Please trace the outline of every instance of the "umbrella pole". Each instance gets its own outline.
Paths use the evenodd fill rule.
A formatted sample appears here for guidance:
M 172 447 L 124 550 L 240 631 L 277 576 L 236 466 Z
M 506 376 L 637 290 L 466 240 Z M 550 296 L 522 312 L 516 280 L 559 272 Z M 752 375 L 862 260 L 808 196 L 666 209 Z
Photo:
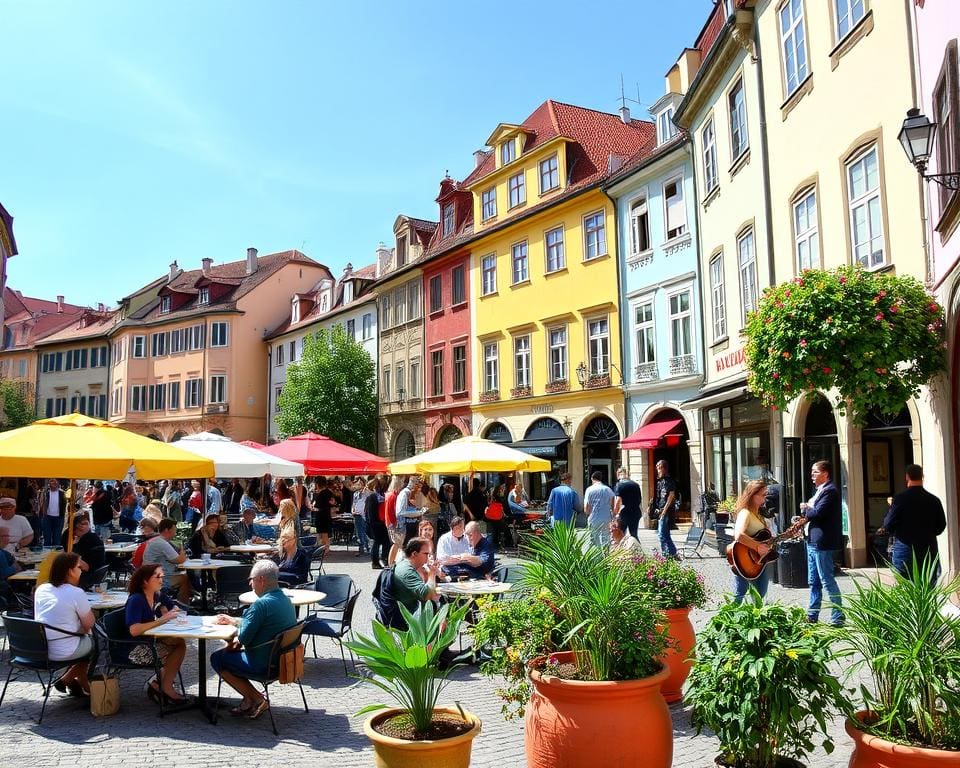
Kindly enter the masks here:
M 76 480 L 71 478 L 70 485 L 70 496 L 67 506 L 68 510 L 66 552 L 72 552 L 74 520 L 76 505 L 77 489 Z

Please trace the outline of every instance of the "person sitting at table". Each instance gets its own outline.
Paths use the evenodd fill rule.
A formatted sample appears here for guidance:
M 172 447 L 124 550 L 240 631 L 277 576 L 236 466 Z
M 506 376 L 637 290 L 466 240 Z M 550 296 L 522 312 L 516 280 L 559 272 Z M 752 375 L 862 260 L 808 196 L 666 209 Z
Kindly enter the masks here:
M 219 624 L 232 624 L 239 627 L 236 640 L 226 648 L 215 651 L 210 660 L 213 669 L 243 697 L 241 703 L 229 711 L 233 715 L 256 719 L 266 711 L 269 705 L 262 695 L 249 680 L 250 675 L 261 675 L 267 671 L 271 647 L 269 643 L 277 634 L 296 624 L 296 612 L 290 599 L 281 589 L 278 582 L 279 570 L 277 564 L 269 560 L 260 560 L 250 570 L 250 583 L 258 599 L 238 618 L 219 613 L 215 620 Z
M 264 543 L 269 539 L 273 539 L 276 533 L 274 529 L 268 526 L 257 524 L 255 521 L 256 508 L 247 508 L 241 512 L 241 520 L 236 523 L 232 526 L 232 530 L 241 544 L 249 542 L 253 544 L 260 544 Z
M 141 535 L 143 539 L 137 546 L 131 556 L 131 563 L 134 568 L 140 568 L 144 563 L 144 553 L 149 542 L 153 538 L 157 535 L 158 523 L 151 518 L 144 518 L 141 522 Z
M 0 527 L 0 597 L 7 601 L 8 605 L 14 605 L 16 600 L 12 589 L 7 580 L 11 576 L 21 570 L 21 567 L 16 560 L 15 556 L 5 549 L 10 537 L 9 531 L 4 527 Z
M 279 571 L 279 581 L 285 586 L 292 587 L 309 581 L 310 556 L 307 551 L 299 546 L 299 540 L 293 532 L 287 529 L 280 535 L 277 554 L 273 558 L 278 565 Z
M 143 512 L 142 507 L 139 506 L 136 493 L 133 489 L 127 489 L 121 498 L 120 505 L 120 512 L 118 523 L 121 531 L 128 533 L 135 533 Z
M 92 530 L 89 516 L 85 513 L 79 513 L 74 516 L 72 550 L 81 556 L 81 567 L 84 572 L 92 572 L 103 566 L 106 562 L 106 558 L 103 541 Z M 68 532 L 65 528 L 61 535 L 61 546 L 67 548 Z
M 631 554 L 642 554 L 642 547 L 637 539 L 628 532 L 626 521 L 616 517 L 608 522 L 608 528 L 611 538 L 609 550 L 611 554 L 630 556 Z
M 430 543 L 425 539 L 418 536 L 410 539 L 404 547 L 405 558 L 396 563 L 393 570 L 393 596 L 397 603 L 401 604 L 413 613 L 421 603 L 437 598 L 436 583 L 437 575 L 440 571 L 440 564 L 429 560 L 432 550 Z
M 10 536 L 10 540 L 6 546 L 8 552 L 15 555 L 17 547 L 28 547 L 34 539 L 34 530 L 26 518 L 21 515 L 16 514 L 16 500 L 11 497 L 0 497 L 0 517 Z
M 427 543 L 429 548 L 429 562 L 435 560 L 435 550 L 434 541 L 435 531 L 433 523 L 428 520 L 421 520 L 418 525 L 417 537 L 424 539 Z M 398 558 L 398 562 L 406 558 L 405 549 Z M 446 577 L 441 573 L 445 581 Z M 427 571 L 424 568 L 424 573 Z
M 463 577 L 479 579 L 488 578 L 494 568 L 495 551 L 491 542 L 483 535 L 477 522 L 472 520 L 465 526 L 465 535 L 469 545 L 468 553 L 459 556 L 459 559 L 446 565 L 445 569 L 450 578 L 457 579 Z
M 525 490 L 520 482 L 515 482 L 508 495 L 508 504 L 510 512 L 513 516 L 522 520 L 525 518 L 529 507 L 529 501 L 527 498 Z
M 191 587 L 187 574 L 178 572 L 177 565 L 181 564 L 187 560 L 182 544 L 178 550 L 174 548 L 170 542 L 176 536 L 176 522 L 169 518 L 164 518 L 159 523 L 157 536 L 149 540 L 143 554 L 144 561 L 148 563 L 158 563 L 164 572 L 164 586 L 177 592 L 179 601 L 188 603 L 191 595 Z
M 292 498 L 284 498 L 279 501 L 277 514 L 273 517 L 257 521 L 262 525 L 272 526 L 277 528 L 277 536 L 285 530 L 292 529 L 299 539 L 301 529 L 299 519 L 299 515 L 295 503 Z
M 75 696 L 89 696 L 88 668 L 95 660 L 99 653 L 92 633 L 95 617 L 85 594 L 78 586 L 81 574 L 80 557 L 76 552 L 61 552 L 56 554 L 51 566 L 49 582 L 37 587 L 34 597 L 34 611 L 36 620 L 49 626 L 45 629 L 48 647 L 48 655 L 51 660 L 76 662 L 53 684 L 62 693 L 68 691 Z M 56 629 L 83 634 L 82 638 L 65 634 Z
M 251 481 L 245 488 L 241 496 L 239 503 L 239 510 L 241 514 L 249 510 L 252 510 L 255 516 L 258 510 L 258 506 L 254 497 L 255 493 L 255 481 Z
M 139 520 L 141 527 L 144 519 L 151 518 L 157 525 L 164 515 L 159 505 L 151 501 L 144 509 L 140 521 Z
M 128 597 L 125 607 L 125 623 L 131 637 L 135 638 L 176 618 L 180 612 L 173 600 L 162 592 L 164 570 L 158 565 L 150 563 L 138 567 L 131 577 L 128 586 Z M 180 638 L 155 638 L 155 648 L 162 665 L 162 669 L 159 684 L 156 679 L 151 680 L 147 690 L 148 696 L 159 704 L 162 695 L 166 704 L 186 703 L 190 699 L 176 691 L 174 685 L 185 657 L 186 649 L 185 641 Z M 148 645 L 138 645 L 129 654 L 129 659 L 136 664 L 150 664 L 154 660 Z
M 441 565 L 445 573 L 449 576 L 457 572 L 455 567 L 462 563 L 464 557 L 470 554 L 470 544 L 465 534 L 463 517 L 455 516 L 450 521 L 450 531 L 441 536 L 437 545 L 436 559 Z
M 220 513 L 211 513 L 206 516 L 204 525 L 195 532 L 188 544 L 188 548 L 194 558 L 200 558 L 203 554 L 216 555 L 228 550 L 230 545 L 225 534 L 220 528 Z

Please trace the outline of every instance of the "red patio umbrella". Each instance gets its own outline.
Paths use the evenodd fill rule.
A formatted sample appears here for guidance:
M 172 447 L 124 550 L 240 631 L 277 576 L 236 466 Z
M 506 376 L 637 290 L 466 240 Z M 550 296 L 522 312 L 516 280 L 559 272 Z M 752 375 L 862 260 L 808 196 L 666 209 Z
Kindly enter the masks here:
M 285 459 L 302 463 L 308 475 L 364 474 L 388 471 L 388 460 L 355 448 L 341 444 L 325 436 L 307 432 L 276 444 L 264 447 L 263 451 Z
M 258 450 L 264 449 L 265 445 L 252 440 L 245 440 L 238 443 L 241 445 Z

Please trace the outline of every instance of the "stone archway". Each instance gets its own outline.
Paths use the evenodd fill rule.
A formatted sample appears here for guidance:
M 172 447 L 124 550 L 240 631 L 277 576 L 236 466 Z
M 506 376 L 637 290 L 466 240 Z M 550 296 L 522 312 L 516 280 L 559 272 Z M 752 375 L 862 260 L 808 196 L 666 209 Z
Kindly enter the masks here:
M 509 444 L 513 442 L 513 438 L 507 426 L 498 421 L 494 421 L 485 428 L 482 435 L 483 438 L 491 441 L 505 444 Z
M 408 458 L 416 454 L 416 444 L 413 434 L 408 430 L 401 430 L 397 435 L 394 444 L 393 456 L 396 461 Z
M 440 447 L 457 439 L 463 436 L 463 433 L 456 427 L 452 425 L 446 425 L 438 434 L 436 438 L 434 447 Z

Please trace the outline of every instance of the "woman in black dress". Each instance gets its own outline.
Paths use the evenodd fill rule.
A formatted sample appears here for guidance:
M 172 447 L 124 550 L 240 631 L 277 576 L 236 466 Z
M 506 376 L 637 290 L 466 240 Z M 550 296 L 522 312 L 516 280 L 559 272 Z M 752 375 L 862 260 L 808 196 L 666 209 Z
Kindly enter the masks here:
M 313 522 L 319 538 L 319 546 L 323 547 L 327 554 L 330 549 L 330 535 L 332 531 L 332 511 L 336 503 L 334 495 L 328 486 L 327 478 L 319 477 L 315 479 L 312 497 L 313 511 Z

